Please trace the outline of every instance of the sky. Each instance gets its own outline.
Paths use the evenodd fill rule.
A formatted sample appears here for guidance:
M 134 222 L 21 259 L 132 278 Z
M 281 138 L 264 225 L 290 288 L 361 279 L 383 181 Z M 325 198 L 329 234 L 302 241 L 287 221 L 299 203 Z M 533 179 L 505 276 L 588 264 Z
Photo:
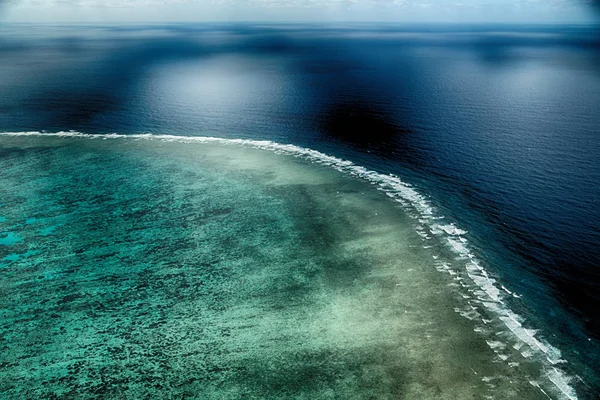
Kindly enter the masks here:
M 594 0 L 0 0 L 0 21 L 11 22 L 59 22 L 75 23 L 98 22 L 173 22 L 216 21 L 270 21 L 274 22 L 367 21 L 411 22 L 470 22 L 491 23 L 495 22 L 524 23 L 586 23 L 595 21 L 599 17 L 600 1 Z

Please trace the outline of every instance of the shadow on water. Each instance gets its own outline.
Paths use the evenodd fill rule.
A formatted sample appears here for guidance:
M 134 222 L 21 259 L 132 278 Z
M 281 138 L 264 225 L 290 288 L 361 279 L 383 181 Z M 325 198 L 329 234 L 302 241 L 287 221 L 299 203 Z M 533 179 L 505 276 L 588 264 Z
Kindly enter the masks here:
M 234 27 L 222 32 L 218 44 L 202 37 L 203 28 L 173 29 L 176 34 L 172 37 L 159 35 L 151 38 L 130 36 L 133 32 L 129 29 L 107 28 L 107 32 L 124 36 L 115 41 L 112 37 L 104 38 L 98 29 L 98 37 L 92 40 L 72 36 L 52 38 L 42 41 L 27 39 L 0 39 L 0 54 L 5 54 L 9 60 L 17 60 L 17 66 L 34 53 L 43 51 L 50 54 L 36 62 L 38 84 L 34 83 L 20 93 L 22 108 L 36 115 L 35 122 L 31 121 L 21 129 L 52 130 L 77 130 L 95 133 L 102 133 L 127 130 L 131 126 L 139 126 L 139 116 L 131 121 L 128 107 L 138 86 L 143 84 L 143 75 L 156 66 L 171 64 L 187 60 L 202 61 L 219 56 L 235 54 L 248 55 L 265 59 L 273 56 L 292 59 L 303 54 L 307 49 L 285 35 L 248 27 L 244 29 Z M 53 67 L 57 60 L 69 60 L 69 68 L 61 70 Z
M 595 11 L 600 14 L 600 0 L 588 0 L 583 2 L 591 6 L 594 10 Z
M 354 101 L 336 101 L 326 107 L 318 118 L 319 125 L 326 136 L 353 146 L 361 148 L 366 148 L 394 143 L 411 133 L 409 128 L 398 126 L 392 118 L 384 111 L 371 106 L 371 102 L 361 99 L 351 99 Z
M 152 40 L 126 40 L 118 45 L 117 49 L 105 52 L 88 44 L 72 38 L 66 39 L 62 38 L 56 41 L 56 46 L 53 50 L 61 57 L 82 57 L 80 63 L 73 66 L 68 84 L 56 85 L 46 82 L 38 88 L 34 88 L 25 98 L 23 106 L 41 116 L 40 127 L 33 127 L 37 129 L 46 129 L 50 127 L 98 132 L 114 129 L 110 126 L 104 126 L 102 116 L 126 111 L 126 105 L 131 99 L 131 94 L 144 71 L 155 64 L 205 56 L 208 52 L 203 46 L 181 38 L 174 39 L 160 38 Z M 87 65 L 93 60 L 93 65 Z

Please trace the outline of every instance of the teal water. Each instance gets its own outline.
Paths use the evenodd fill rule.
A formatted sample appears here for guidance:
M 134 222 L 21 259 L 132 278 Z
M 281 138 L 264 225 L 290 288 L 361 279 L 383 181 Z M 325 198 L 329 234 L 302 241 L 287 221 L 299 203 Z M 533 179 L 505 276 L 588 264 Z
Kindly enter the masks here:
M 190 143 L 132 138 L 43 137 L 38 136 L 3 136 L 0 141 L 0 184 L 4 191 L 0 211 L 0 398 L 187 398 L 210 399 L 267 398 L 330 399 L 462 399 L 469 398 L 522 399 L 569 398 L 573 395 L 555 363 L 535 349 L 534 333 L 518 331 L 490 300 L 477 300 L 477 294 L 492 289 L 464 270 L 464 259 L 416 227 L 416 218 L 389 194 L 365 180 L 309 159 L 233 143 Z

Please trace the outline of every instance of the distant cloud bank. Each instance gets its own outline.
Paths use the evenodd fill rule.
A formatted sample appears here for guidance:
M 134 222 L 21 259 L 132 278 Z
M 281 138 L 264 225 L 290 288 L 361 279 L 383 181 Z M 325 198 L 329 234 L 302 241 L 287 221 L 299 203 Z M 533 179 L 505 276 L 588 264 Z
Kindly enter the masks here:
M 138 21 L 170 21 L 211 20 L 322 21 L 356 21 L 361 20 L 380 21 L 483 22 L 562 22 L 592 21 L 593 9 L 600 10 L 600 0 L 0 0 L 0 4 L 5 11 L 4 19 L 16 21 L 87 21 L 91 20 Z

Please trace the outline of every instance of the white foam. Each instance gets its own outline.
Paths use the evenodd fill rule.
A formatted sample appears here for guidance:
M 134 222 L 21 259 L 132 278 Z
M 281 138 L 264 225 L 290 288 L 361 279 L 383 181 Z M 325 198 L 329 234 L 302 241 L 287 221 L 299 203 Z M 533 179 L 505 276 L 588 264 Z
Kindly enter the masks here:
M 493 341 L 489 340 L 487 341 L 486 341 L 488 345 L 491 349 L 502 349 L 506 348 L 506 344 L 500 341 Z
M 457 228 L 454 224 L 442 225 L 437 225 L 437 224 L 432 226 L 433 231 L 434 230 L 441 230 L 447 234 L 453 236 L 460 236 L 465 234 L 468 232 Z
M 467 238 L 463 237 L 467 232 L 450 223 L 442 225 L 435 221 L 443 220 L 444 216 L 436 214 L 436 209 L 427 198 L 410 185 L 394 175 L 385 175 L 365 168 L 348 161 L 313 150 L 289 144 L 281 144 L 267 140 L 228 139 L 213 137 L 142 134 L 128 135 L 114 134 L 87 134 L 70 131 L 53 133 L 31 132 L 0 132 L 1 136 L 46 136 L 72 138 L 112 139 L 156 140 L 189 143 L 214 143 L 247 146 L 299 157 L 321 164 L 329 166 L 341 172 L 361 178 L 375 185 L 392 199 L 402 205 L 409 215 L 418 221 L 417 234 L 425 240 L 432 239 L 431 235 L 439 237 L 460 259 L 465 261 L 464 265 L 468 276 L 479 289 L 474 291 L 483 306 L 496 315 L 513 334 L 517 342 L 513 347 L 521 351 L 526 357 L 537 356 L 549 364 L 547 368 L 546 377 L 555 387 L 560 398 L 572 400 L 577 398 L 575 391 L 570 384 L 571 379 L 555 365 L 562 362 L 560 351 L 536 336 L 537 332 L 522 326 L 522 318 L 513 312 L 502 300 L 503 291 L 514 297 L 518 296 L 497 283 L 480 264 L 469 247 Z M 443 264 L 438 270 L 450 271 L 448 264 Z M 462 311 L 466 318 L 472 318 L 474 314 Z M 492 322 L 481 317 L 483 323 Z

